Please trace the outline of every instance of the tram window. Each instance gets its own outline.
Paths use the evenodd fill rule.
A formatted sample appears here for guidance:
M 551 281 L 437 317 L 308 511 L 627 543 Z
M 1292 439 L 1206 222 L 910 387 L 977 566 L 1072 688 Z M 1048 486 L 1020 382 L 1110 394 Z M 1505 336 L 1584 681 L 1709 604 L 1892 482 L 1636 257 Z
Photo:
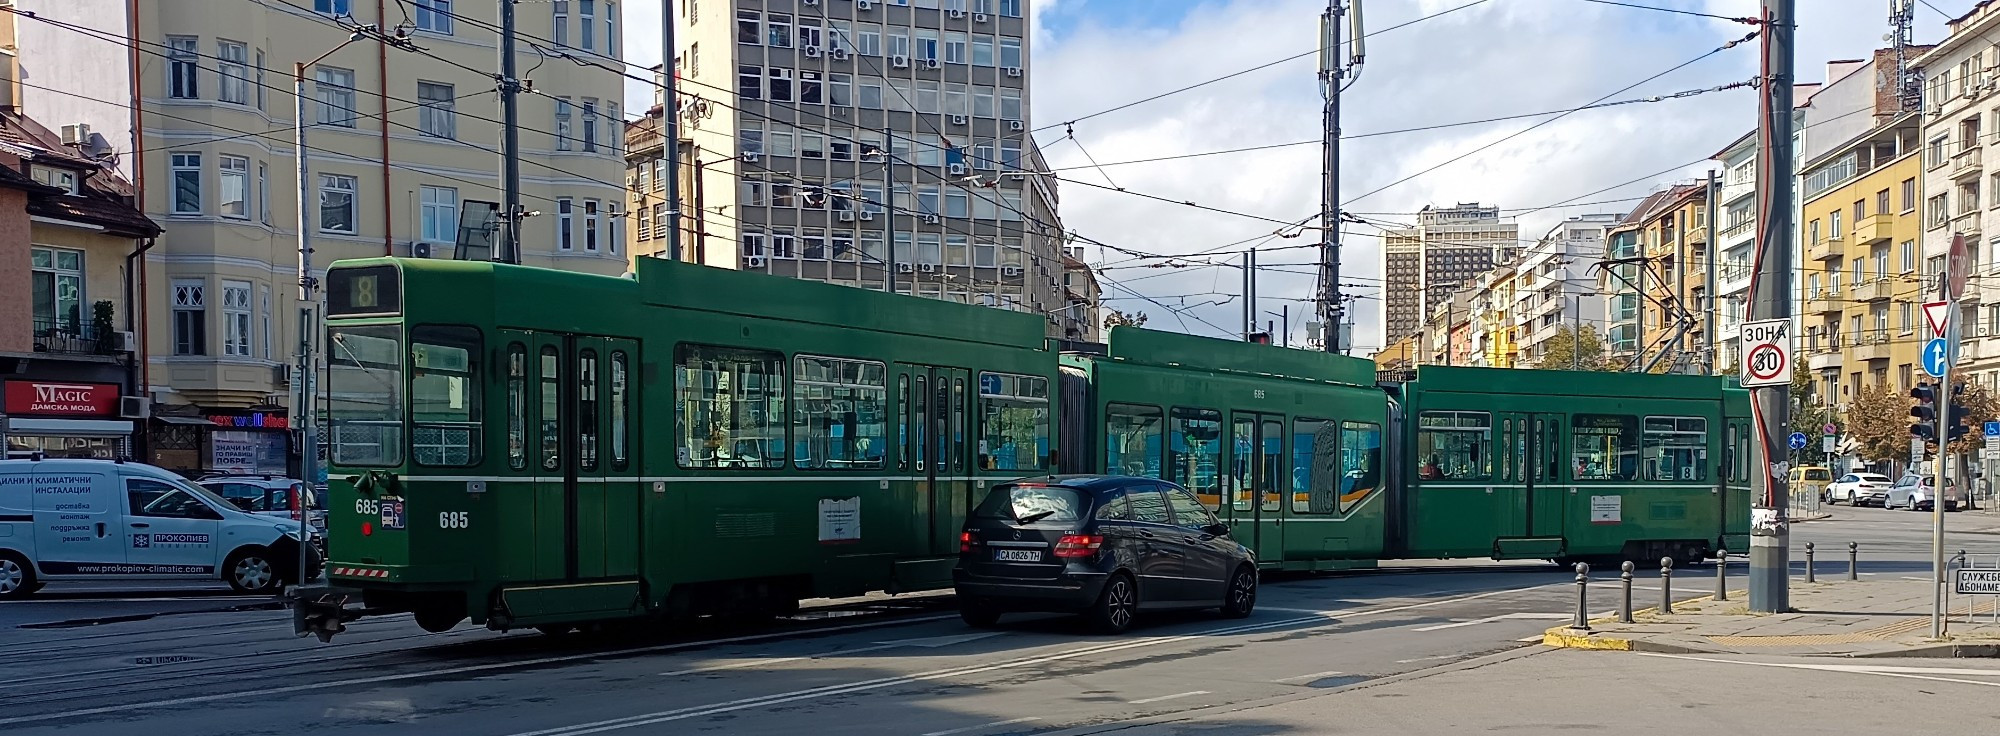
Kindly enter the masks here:
M 1707 480 L 1707 446 L 1706 419 L 1696 417 L 1649 416 L 1644 419 L 1642 454 L 1648 480 L 1663 481 L 1697 482 Z
M 333 464 L 345 466 L 397 466 L 403 462 L 404 380 L 402 325 L 333 326 L 329 331 L 327 410 L 330 452 Z
M 1335 482 L 1340 473 L 1338 437 L 1335 423 L 1327 420 L 1294 417 L 1292 424 L 1293 463 L 1291 489 L 1292 509 L 1295 513 L 1334 514 L 1337 510 Z
M 1175 407 L 1170 412 L 1167 438 L 1165 478 L 1190 490 L 1212 511 L 1219 511 L 1222 501 L 1222 486 L 1220 472 L 1222 437 L 1221 412 L 1210 409 Z
M 1514 476 L 1511 471 L 1518 466 L 1518 462 L 1509 465 L 1514 455 L 1509 448 L 1519 448 L 1520 452 L 1525 453 L 1525 444 L 1519 441 L 1515 435 L 1511 418 L 1503 418 L 1500 435 L 1501 446 L 1498 452 L 1500 462 L 1499 475 L 1499 481 L 1516 481 L 1521 480 Z
M 526 348 L 520 343 L 511 343 L 508 348 L 507 360 L 508 366 L 507 391 L 508 401 L 507 450 L 509 467 L 516 470 L 525 469 L 527 464 L 526 444 L 527 440 L 525 432 Z
M 1041 470 L 1048 464 L 1050 437 L 1049 381 L 1046 377 L 988 372 L 979 374 L 981 409 L 978 452 L 981 470 Z
M 950 430 L 953 439 L 951 448 L 950 469 L 954 474 L 963 474 L 966 470 L 967 445 L 966 406 L 967 393 L 966 380 L 963 376 L 953 378 L 953 385 L 950 422 Z
M 916 448 L 914 469 L 921 472 L 925 470 L 930 460 L 927 456 L 930 449 L 928 442 L 931 435 L 932 424 L 929 409 L 930 396 L 929 391 L 929 378 L 925 375 L 917 375 L 914 379 L 914 392 L 908 420 L 913 429 L 910 439 L 911 446 Z
M 1581 481 L 1629 481 L 1638 479 L 1639 425 L 1637 417 L 1629 415 L 1577 414 L 1572 417 L 1571 434 L 1573 479 Z
M 611 354 L 609 383 L 611 420 L 610 427 L 612 465 L 617 471 L 628 468 L 631 442 L 629 432 L 631 394 L 628 371 L 628 357 L 624 351 L 616 351 Z
M 684 344 L 676 347 L 677 461 L 684 468 L 780 468 L 785 463 L 785 425 L 784 356 L 776 352 Z
M 1379 424 L 1356 422 L 1342 422 L 1340 436 L 1340 459 L 1339 504 L 1341 513 L 1347 513 L 1381 485 L 1382 447 L 1382 430 Z
M 899 417 L 898 424 L 897 445 L 899 453 L 898 460 L 898 469 L 905 469 L 909 468 L 909 448 L 908 437 L 910 424 L 906 417 Z M 911 404 L 911 397 L 909 387 L 910 378 L 906 375 L 898 378 L 898 407 L 906 414 Z
M 580 352 L 578 358 L 578 372 L 579 376 L 577 402 L 578 448 L 578 460 L 581 471 L 595 471 L 598 466 L 598 456 L 600 404 L 598 373 L 599 362 L 596 351 L 587 349 Z
M 412 457 L 418 465 L 460 467 L 475 465 L 480 461 L 482 442 L 480 358 L 483 351 L 480 333 L 475 327 L 420 325 L 411 330 L 411 389 Z
M 797 468 L 833 470 L 884 467 L 888 417 L 886 364 L 828 357 L 800 356 L 794 358 L 793 391 L 793 463 Z
M 1426 411 L 1419 414 L 1416 458 L 1420 462 L 1418 478 L 1428 480 L 1486 480 L 1491 478 L 1493 469 L 1493 434 L 1490 414 L 1485 412 L 1453 411 Z
M 559 356 L 557 347 L 545 346 L 541 349 L 539 363 L 540 409 L 539 420 L 541 429 L 542 465 L 544 470 L 553 471 L 561 468 L 561 437 Z
M 1106 473 L 1161 478 L 1161 444 L 1163 437 L 1163 412 L 1159 407 L 1114 403 L 1106 405 L 1105 414 Z
M 1255 439 L 1255 416 L 1250 414 L 1239 414 L 1232 417 L 1230 436 L 1232 451 L 1232 473 L 1235 496 L 1232 505 L 1236 511 L 1251 511 L 1251 503 L 1256 494 L 1253 470 L 1255 460 L 1253 451 Z

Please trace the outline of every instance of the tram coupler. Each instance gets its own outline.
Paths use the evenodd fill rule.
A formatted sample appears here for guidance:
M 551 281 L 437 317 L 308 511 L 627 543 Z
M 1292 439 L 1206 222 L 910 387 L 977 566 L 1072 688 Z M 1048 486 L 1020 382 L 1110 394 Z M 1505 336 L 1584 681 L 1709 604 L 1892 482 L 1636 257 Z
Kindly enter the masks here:
M 366 610 L 358 606 L 348 606 L 349 602 L 360 599 L 360 590 L 324 584 L 293 586 L 288 600 L 293 611 L 294 632 L 296 637 L 317 636 L 323 643 L 329 642 L 334 635 L 345 631 L 345 624 L 366 615 Z

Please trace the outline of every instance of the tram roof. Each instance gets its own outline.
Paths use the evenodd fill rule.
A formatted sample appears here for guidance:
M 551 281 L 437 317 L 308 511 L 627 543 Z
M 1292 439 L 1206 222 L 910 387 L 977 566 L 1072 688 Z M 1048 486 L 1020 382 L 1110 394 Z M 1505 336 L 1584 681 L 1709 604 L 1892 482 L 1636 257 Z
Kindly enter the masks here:
M 1376 365 L 1370 360 L 1319 351 L 1287 348 L 1263 344 L 1159 331 L 1122 325 L 1111 329 L 1107 354 L 1112 359 L 1144 364 L 1326 381 L 1357 386 L 1374 386 Z

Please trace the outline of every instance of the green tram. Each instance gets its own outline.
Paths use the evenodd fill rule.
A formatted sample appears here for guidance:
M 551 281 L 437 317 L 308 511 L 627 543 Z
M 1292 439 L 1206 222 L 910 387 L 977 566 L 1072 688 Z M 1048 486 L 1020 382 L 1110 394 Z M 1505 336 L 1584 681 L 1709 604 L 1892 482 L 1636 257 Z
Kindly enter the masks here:
M 571 623 L 651 614 L 785 613 L 802 598 L 949 587 L 961 521 L 989 482 L 1051 471 L 1056 367 L 1038 316 L 651 259 L 639 259 L 635 279 L 469 262 L 372 258 L 336 263 L 328 275 L 326 420 L 329 475 L 329 593 L 298 618 L 326 637 L 359 612 L 411 611 L 426 630 L 445 630 L 468 618 L 495 628 L 565 629 Z
M 299 632 L 330 638 L 349 620 L 372 613 L 411 612 L 425 630 L 444 631 L 466 620 L 497 629 L 568 630 L 581 623 L 660 616 L 786 614 L 805 598 L 949 588 L 963 518 L 991 483 L 1054 472 L 1110 472 L 1166 478 L 1194 490 L 1272 570 L 1362 569 L 1395 558 L 1703 558 L 1719 545 L 1748 549 L 1748 398 L 1720 378 L 1426 367 L 1405 381 L 1378 382 L 1370 360 L 1119 327 L 1101 352 L 1058 352 L 1034 315 L 648 258 L 624 279 L 477 262 L 375 258 L 336 263 L 329 272 L 323 408 L 329 464 L 329 578 L 294 615 Z

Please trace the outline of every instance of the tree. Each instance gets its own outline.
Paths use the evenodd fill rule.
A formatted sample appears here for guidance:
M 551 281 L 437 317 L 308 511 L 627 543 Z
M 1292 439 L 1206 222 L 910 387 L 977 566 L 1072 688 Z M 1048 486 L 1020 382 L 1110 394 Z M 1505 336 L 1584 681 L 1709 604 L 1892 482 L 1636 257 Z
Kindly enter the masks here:
M 1862 455 L 1872 460 L 1885 460 L 1905 456 L 1908 452 L 1911 427 L 1915 420 L 1908 414 L 1915 402 L 1906 392 L 1896 391 L 1884 384 L 1862 389 L 1848 414 L 1848 428 Z M 1965 417 L 1950 417 L 1951 423 L 1966 426 L 1969 431 L 1949 448 L 1953 453 L 1976 453 L 1983 445 L 1982 423 L 2000 418 L 2000 399 L 1984 386 L 1969 381 L 1956 404 L 1965 409 Z M 1927 448 L 1935 453 L 1935 442 Z
M 1129 314 L 1114 308 L 1103 318 L 1103 327 L 1108 330 L 1116 326 L 1125 326 L 1140 327 L 1144 325 L 1149 317 L 1143 312 L 1138 312 Z
M 1801 462 L 1824 464 L 1830 460 L 1829 454 L 1824 451 L 1817 438 L 1821 437 L 1825 426 L 1833 423 L 1838 431 L 1839 418 L 1831 407 L 1817 398 L 1816 383 L 1810 370 L 1804 364 L 1795 364 L 1788 391 L 1791 404 L 1790 419 L 1790 431 L 1805 434 L 1809 441 L 1806 448 L 1797 454 Z
M 1604 352 L 1603 341 L 1592 326 L 1587 325 L 1582 328 L 1580 334 L 1567 325 L 1559 327 L 1557 333 L 1546 341 L 1547 350 L 1537 363 L 1534 368 L 1546 370 L 1569 370 L 1602 371 L 1609 370 Z

